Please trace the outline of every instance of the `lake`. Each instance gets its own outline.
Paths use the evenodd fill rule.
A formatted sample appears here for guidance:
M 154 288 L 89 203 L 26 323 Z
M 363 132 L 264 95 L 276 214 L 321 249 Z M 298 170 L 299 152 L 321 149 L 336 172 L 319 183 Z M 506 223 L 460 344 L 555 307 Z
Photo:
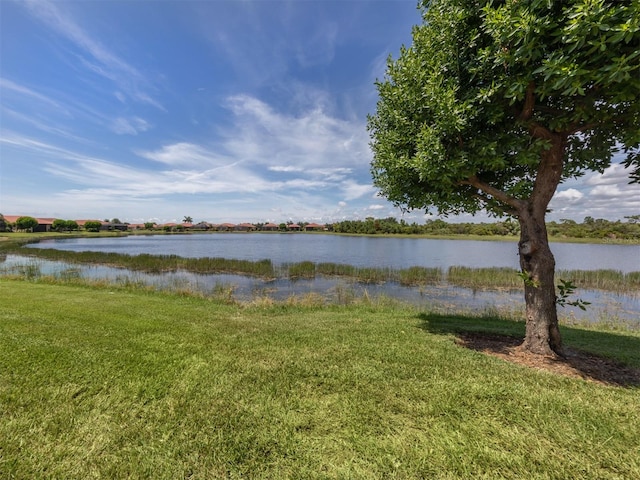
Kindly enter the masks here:
M 65 239 L 48 239 L 31 246 L 64 250 L 113 252 L 133 255 L 144 253 L 160 255 L 174 254 L 184 257 L 216 257 L 247 260 L 270 259 L 275 265 L 305 261 L 341 263 L 361 267 L 390 267 L 398 269 L 414 266 L 439 267 L 446 271 L 451 266 L 519 268 L 516 242 L 449 240 L 417 238 L 366 237 L 313 234 L 272 234 L 217 233 L 213 234 L 139 236 Z M 46 275 L 103 279 L 117 283 L 137 282 L 167 289 L 181 289 L 211 292 L 219 288 L 233 288 L 234 299 L 247 300 L 266 295 L 276 299 L 286 299 L 293 295 L 316 293 L 334 302 L 342 302 L 349 297 L 366 295 L 373 296 L 382 295 L 443 311 L 478 311 L 495 308 L 508 311 L 523 309 L 523 292 L 475 291 L 446 284 L 406 287 L 390 282 L 378 285 L 364 285 L 350 279 L 318 277 L 314 279 L 291 281 L 285 278 L 270 281 L 237 275 L 218 274 L 204 275 L 185 272 L 150 274 L 103 266 L 70 264 L 15 255 L 7 255 L 0 270 L 9 273 L 28 267 Z M 640 271 L 640 246 L 553 243 L 551 247 L 556 257 L 557 268 L 565 270 L 587 270 L 610 269 L 625 272 Z M 586 312 L 574 307 L 559 308 L 560 318 L 595 321 L 624 321 L 640 327 L 640 293 L 623 294 L 591 290 L 579 290 L 576 296 L 591 303 Z
M 185 257 L 214 257 L 247 260 L 270 259 L 275 264 L 309 261 L 316 263 L 332 262 L 362 267 L 378 267 L 407 268 L 413 266 L 436 267 L 447 269 L 452 266 L 483 267 L 503 267 L 520 268 L 516 242 L 426 239 L 420 238 L 368 237 L 309 234 L 289 234 L 215 233 L 217 234 L 169 235 L 60 239 L 48 239 L 32 246 L 40 248 L 54 248 L 59 250 L 112 252 L 135 255 L 143 253 L 161 255 L 173 254 Z M 552 243 L 551 248 L 556 258 L 556 268 L 564 270 L 587 270 L 610 269 L 625 272 L 640 271 L 640 245 L 627 245 Z

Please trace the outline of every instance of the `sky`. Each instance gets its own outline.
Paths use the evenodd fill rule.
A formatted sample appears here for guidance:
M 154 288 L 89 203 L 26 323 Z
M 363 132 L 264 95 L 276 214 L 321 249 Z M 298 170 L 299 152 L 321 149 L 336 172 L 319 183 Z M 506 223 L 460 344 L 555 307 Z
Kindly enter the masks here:
M 98 0 L 70 1 L 0 0 L 0 214 L 72 219 L 119 219 L 130 223 L 182 221 L 187 216 L 198 222 L 333 222 L 348 219 L 397 217 L 420 223 L 433 216 L 417 211 L 403 213 L 380 196 L 372 184 L 367 114 L 375 113 L 377 97 L 375 81 L 383 78 L 388 55 L 397 58 L 401 45 L 411 45 L 411 27 L 422 20 L 414 0 L 291 0 L 287 1 L 211 0 Z M 560 185 L 547 218 L 581 220 L 586 216 L 615 220 L 640 213 L 640 185 L 628 185 L 628 174 L 617 160 L 604 174 L 593 173 Z M 463 215 L 448 221 L 488 221 L 488 217 Z

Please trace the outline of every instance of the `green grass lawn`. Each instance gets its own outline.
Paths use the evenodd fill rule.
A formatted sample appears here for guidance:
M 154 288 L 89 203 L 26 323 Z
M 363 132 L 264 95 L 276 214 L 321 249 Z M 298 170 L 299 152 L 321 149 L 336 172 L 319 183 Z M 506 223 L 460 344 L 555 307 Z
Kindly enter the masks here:
M 59 285 L 0 279 L 0 478 L 30 479 L 145 478 L 156 479 L 264 478 L 409 479 L 419 478 L 640 479 L 640 389 L 607 386 L 517 366 L 455 345 L 453 330 L 478 329 L 522 335 L 523 325 L 515 322 L 438 316 L 410 307 L 363 304 L 350 306 L 256 305 L 223 304 L 200 298 L 105 287 Z M 640 367 L 640 333 L 563 328 L 566 344 L 587 348 Z

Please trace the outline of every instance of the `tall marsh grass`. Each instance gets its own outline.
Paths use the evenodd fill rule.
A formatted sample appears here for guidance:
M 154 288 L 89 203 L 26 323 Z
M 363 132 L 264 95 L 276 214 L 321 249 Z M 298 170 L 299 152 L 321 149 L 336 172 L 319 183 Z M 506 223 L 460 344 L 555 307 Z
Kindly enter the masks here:
M 316 274 L 316 266 L 314 262 L 308 261 L 303 261 L 305 262 L 294 263 L 286 265 L 285 268 L 287 272 L 288 277 L 292 280 L 303 278 L 311 279 L 315 278 Z
M 360 267 L 342 264 L 330 263 L 319 263 L 317 266 L 317 272 L 322 275 L 329 276 L 336 276 L 352 278 L 361 283 L 382 283 L 393 280 L 394 270 L 390 268 Z
M 591 271 L 581 270 L 558 270 L 555 274 L 556 281 L 562 280 L 570 281 L 580 289 L 602 290 L 623 293 L 640 292 L 640 272 L 633 272 L 625 273 L 614 270 L 595 270 Z M 455 266 L 449 268 L 447 278 L 450 284 L 475 290 L 496 289 L 518 290 L 523 288 L 523 283 L 516 269 L 508 268 L 475 268 Z
M 474 268 L 458 266 L 453 266 L 448 269 L 447 279 L 448 283 L 461 287 L 477 290 L 489 289 L 494 288 L 512 290 L 522 289 L 523 285 L 522 279 L 518 275 L 518 271 L 511 268 L 502 267 L 480 268 Z
M 269 280 L 280 278 L 299 279 L 315 279 L 318 275 L 349 278 L 364 284 L 379 284 L 387 282 L 395 282 L 404 286 L 432 285 L 445 281 L 455 286 L 477 290 L 519 290 L 524 288 L 517 269 L 500 267 L 478 268 L 452 265 L 445 274 L 441 268 L 413 267 L 402 269 L 386 267 L 364 267 L 328 262 L 317 263 L 306 261 L 275 266 L 269 258 L 257 261 L 208 257 L 189 258 L 176 255 L 126 254 L 89 251 L 79 252 L 32 248 L 27 249 L 15 247 L 7 250 L 20 255 L 79 264 L 98 264 L 148 273 L 160 274 L 165 272 L 186 271 L 199 274 L 234 274 L 258 277 Z M 623 273 L 615 270 L 558 270 L 555 279 L 569 281 L 581 289 L 594 289 L 625 293 L 640 291 L 640 272 Z M 13 272 L 25 277 L 36 277 L 38 268 L 35 262 L 21 268 L 22 272 Z
M 633 272 L 625 273 L 614 270 L 597 270 L 593 271 L 579 270 L 561 270 L 556 272 L 556 279 L 569 280 L 579 288 L 604 290 L 616 292 L 640 292 L 640 272 Z
M 96 264 L 111 266 L 149 273 L 157 273 L 172 272 L 180 270 L 203 274 L 214 273 L 236 273 L 267 278 L 275 278 L 275 272 L 271 260 L 265 259 L 256 261 L 207 257 L 197 258 L 189 258 L 176 255 L 158 255 L 144 254 L 132 255 L 108 252 L 85 251 L 81 252 L 63 251 L 52 249 L 44 249 L 32 248 L 28 250 L 23 249 L 18 252 L 22 255 L 31 255 L 50 260 L 66 261 L 71 263 Z
M 407 286 L 430 285 L 440 283 L 443 279 L 443 271 L 439 268 L 431 268 L 414 266 L 409 268 L 398 271 L 395 280 L 402 285 Z

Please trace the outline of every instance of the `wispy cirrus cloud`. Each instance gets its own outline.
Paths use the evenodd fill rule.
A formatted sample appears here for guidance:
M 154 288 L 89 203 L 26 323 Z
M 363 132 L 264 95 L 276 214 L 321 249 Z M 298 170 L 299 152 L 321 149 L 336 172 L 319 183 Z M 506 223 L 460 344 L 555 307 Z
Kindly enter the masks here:
M 58 110 L 66 110 L 61 103 L 51 98 L 24 85 L 18 84 L 6 78 L 0 77 L 0 87 L 6 96 L 6 91 L 11 91 L 23 96 L 36 100 L 42 104 L 45 104 Z
M 163 105 L 149 94 L 147 90 L 153 88 L 147 78 L 136 68 L 121 58 L 102 44 L 98 39 L 94 38 L 83 28 L 66 12 L 62 8 L 62 4 L 56 3 L 46 0 L 26 0 L 24 4 L 28 12 L 44 24 L 52 31 L 71 42 L 82 54 L 79 59 L 86 69 L 113 82 L 132 99 L 138 102 L 148 104 L 164 111 Z
M 247 95 L 236 95 L 228 99 L 226 105 L 230 113 L 227 125 L 210 138 L 207 144 L 195 141 L 169 143 L 150 149 L 131 149 L 131 156 L 108 154 L 89 155 L 36 138 L 4 131 L 0 141 L 7 145 L 38 155 L 47 161 L 42 168 L 48 175 L 65 181 L 69 186 L 59 191 L 56 198 L 75 203 L 97 204 L 100 197 L 107 203 L 113 200 L 163 198 L 176 195 L 226 195 L 225 202 L 242 195 L 248 202 L 252 197 L 260 206 L 280 202 L 292 213 L 306 211 L 310 218 L 334 209 L 341 202 L 351 202 L 374 193 L 368 172 L 369 160 L 368 138 L 362 122 L 344 120 L 331 115 L 320 105 L 312 105 L 293 114 L 285 113 L 258 99 Z M 151 127 L 141 117 L 120 117 L 111 127 L 116 133 L 134 135 Z M 154 163 L 136 162 L 136 157 L 143 158 Z
M 111 127 L 112 131 L 117 134 L 121 134 L 136 135 L 141 132 L 145 132 L 151 128 L 151 125 L 145 120 L 139 117 L 131 117 L 129 118 L 119 117 L 112 122 Z
M 229 97 L 227 105 L 231 114 L 228 125 L 206 144 L 190 141 L 169 143 L 154 149 L 133 149 L 131 153 L 154 163 L 150 165 L 135 161 L 135 157 L 112 159 L 89 156 L 36 139 L 17 135 L 4 135 L 2 142 L 51 158 L 45 167 L 48 174 L 61 178 L 78 186 L 63 194 L 77 196 L 84 192 L 91 195 L 156 197 L 160 191 L 164 194 L 242 194 L 254 196 L 286 191 L 290 202 L 294 196 L 307 198 L 311 205 L 313 196 L 318 197 L 317 203 L 352 201 L 375 192 L 368 173 L 369 153 L 366 132 L 361 122 L 346 121 L 330 115 L 320 106 L 314 106 L 295 115 L 283 113 L 254 97 L 242 95 Z M 123 117 L 111 126 L 116 133 L 134 135 L 150 127 L 139 117 Z M 329 200 L 318 200 L 324 196 Z
M 135 153 L 141 157 L 170 166 L 195 166 L 205 169 L 227 163 L 235 163 L 232 158 L 225 157 L 200 145 L 188 142 L 181 142 L 173 144 L 165 145 L 158 149 L 154 150 L 136 150 Z
M 3 106 L 0 106 L 3 115 L 7 118 L 9 117 L 22 123 L 33 127 L 44 132 L 51 133 L 61 137 L 73 140 L 79 143 L 90 143 L 90 141 L 73 133 L 68 129 L 58 125 L 56 123 L 50 122 L 33 115 L 28 115 Z

